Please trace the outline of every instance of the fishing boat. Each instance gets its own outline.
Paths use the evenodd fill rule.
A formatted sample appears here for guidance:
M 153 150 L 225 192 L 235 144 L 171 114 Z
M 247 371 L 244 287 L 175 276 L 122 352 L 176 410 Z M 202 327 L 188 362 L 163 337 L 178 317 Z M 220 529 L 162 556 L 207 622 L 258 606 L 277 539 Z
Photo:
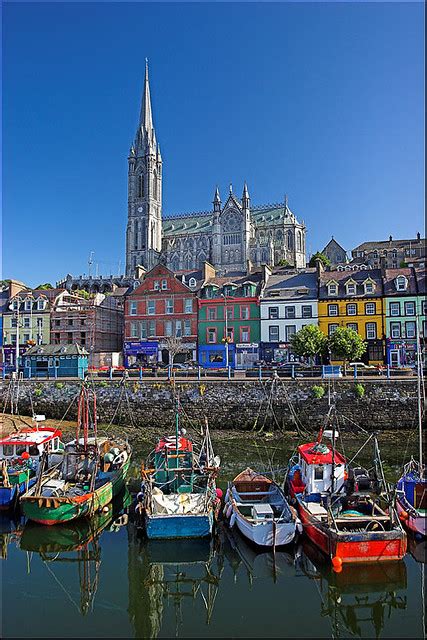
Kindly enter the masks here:
M 203 431 L 203 440 L 199 448 L 191 438 L 186 436 L 186 430 L 179 427 L 179 403 L 177 404 L 175 419 L 175 435 L 160 438 L 154 450 L 149 454 L 141 471 L 142 475 L 141 489 L 138 495 L 135 510 L 135 520 L 137 527 L 144 529 L 148 539 L 190 538 L 211 536 L 215 518 L 218 514 L 220 501 L 219 492 L 216 487 L 216 478 L 220 462 L 219 457 L 214 455 L 207 422 Z
M 235 477 L 233 481 L 228 484 L 225 500 L 224 512 L 229 522 L 230 527 L 236 526 L 243 536 L 260 547 L 268 547 L 273 548 L 289 544 L 294 540 L 299 522 L 295 509 L 289 505 L 281 488 L 273 480 L 248 468 Z
M 59 429 L 46 427 L 38 427 L 38 422 L 35 415 L 34 426 L 25 425 L 17 431 L 10 434 L 0 440 L 0 509 L 7 509 L 12 508 L 17 505 L 20 497 L 31 487 L 35 484 L 43 455 L 46 461 L 46 467 L 49 468 L 59 463 L 62 458 L 64 446 L 61 440 L 62 434 Z
M 65 446 L 62 464 L 59 468 L 45 471 L 43 461 L 37 481 L 34 486 L 24 493 L 20 500 L 24 515 L 29 519 L 42 524 L 51 525 L 67 522 L 82 517 L 91 517 L 110 503 L 123 489 L 131 458 L 131 447 L 125 439 L 105 436 L 98 437 L 96 419 L 96 397 L 94 392 L 83 386 L 79 398 L 76 438 Z M 89 427 L 93 430 L 93 436 L 89 436 Z
M 378 444 L 375 434 L 371 434 L 363 446 L 370 440 L 374 440 L 375 450 L 374 458 L 380 470 L 372 476 L 361 467 L 351 468 L 343 454 L 337 450 L 335 444 L 338 433 L 334 426 L 333 430 L 320 429 L 317 441 L 300 445 L 297 450 L 297 459 L 291 459 L 285 482 L 287 493 L 296 505 L 306 534 L 332 561 L 333 567 L 339 572 L 345 563 L 401 560 L 406 553 L 407 539 L 393 504 L 384 476 Z M 322 440 L 327 437 L 332 440 L 328 445 Z M 327 421 L 331 417 L 332 406 L 328 412 Z
M 423 460 L 423 435 L 422 431 L 423 417 L 423 406 L 421 394 L 421 389 L 424 390 L 422 365 L 421 362 L 421 348 L 418 334 L 417 365 L 417 405 L 419 452 L 419 459 L 417 460 L 412 457 L 408 463 L 404 465 L 402 474 L 397 483 L 396 488 L 396 508 L 403 525 L 410 531 L 417 535 L 426 536 L 427 496 L 427 477 L 426 466 Z

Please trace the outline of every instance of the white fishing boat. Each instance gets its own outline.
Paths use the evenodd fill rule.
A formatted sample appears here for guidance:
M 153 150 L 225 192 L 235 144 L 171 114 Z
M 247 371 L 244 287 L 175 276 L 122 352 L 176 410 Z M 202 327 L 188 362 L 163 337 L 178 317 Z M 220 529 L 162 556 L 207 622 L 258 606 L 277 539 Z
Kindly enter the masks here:
M 228 486 L 225 501 L 224 514 L 227 518 L 231 527 L 235 525 L 244 537 L 261 547 L 269 547 L 273 549 L 290 543 L 294 540 L 299 522 L 295 509 L 289 505 L 281 488 L 269 478 L 248 468 L 236 476 Z

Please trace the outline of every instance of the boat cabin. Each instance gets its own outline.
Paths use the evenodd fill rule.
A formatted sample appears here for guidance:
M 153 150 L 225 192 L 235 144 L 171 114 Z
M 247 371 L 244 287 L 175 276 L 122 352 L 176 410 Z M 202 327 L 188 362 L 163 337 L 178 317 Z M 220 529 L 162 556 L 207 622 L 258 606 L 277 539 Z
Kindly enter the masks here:
M 292 486 L 294 493 L 321 494 L 330 491 L 332 487 L 332 478 L 333 480 L 333 491 L 338 491 L 342 488 L 345 482 L 345 468 L 346 460 L 342 454 L 337 451 L 333 452 L 332 448 L 326 444 L 321 442 L 302 444 L 298 448 L 298 465 L 293 469 L 291 477 Z
M 61 430 L 46 427 L 39 430 L 31 428 L 23 429 L 16 433 L 11 434 L 0 440 L 0 460 L 10 460 L 21 457 L 23 453 L 27 453 L 31 458 L 39 458 L 45 450 L 50 453 L 54 453 L 62 451 L 62 443 L 60 439 L 62 435 Z
M 194 477 L 193 470 L 193 444 L 190 440 L 182 436 L 168 436 L 160 439 L 154 452 L 154 461 L 153 461 L 155 472 L 154 477 L 156 486 L 160 487 L 165 492 L 190 493 L 196 490 L 193 484 Z

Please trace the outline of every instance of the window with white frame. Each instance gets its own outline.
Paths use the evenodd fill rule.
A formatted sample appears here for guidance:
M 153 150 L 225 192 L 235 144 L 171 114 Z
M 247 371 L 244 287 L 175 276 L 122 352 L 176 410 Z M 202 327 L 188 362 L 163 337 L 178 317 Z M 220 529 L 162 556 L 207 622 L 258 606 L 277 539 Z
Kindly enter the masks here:
M 188 284 L 190 288 L 192 288 L 196 287 L 197 283 L 196 279 L 193 277 L 189 279 L 189 283 Z
M 337 316 L 338 316 L 338 305 L 336 304 L 329 304 L 328 307 L 328 316 L 332 317 Z
M 346 305 L 346 311 L 348 316 L 353 316 L 357 315 L 357 304 L 352 303 Z
M 356 323 L 347 323 L 347 328 L 351 329 L 357 333 L 358 331 L 358 324 Z
M 331 283 L 327 285 L 328 291 L 328 295 L 332 296 L 333 295 L 337 295 L 338 291 L 338 287 L 336 283 Z
M 154 300 L 147 300 L 147 315 L 155 315 L 156 311 L 156 301 Z
M 376 339 L 376 323 L 372 322 L 368 323 L 366 323 L 366 338 L 367 340 L 371 340 Z
M 211 344 L 214 343 L 216 343 L 217 339 L 216 340 L 217 332 L 216 328 L 208 328 L 207 331 L 207 342 Z
M 391 322 L 390 327 L 390 331 L 392 339 L 393 338 L 400 338 L 401 336 L 401 323 L 399 322 Z
M 329 324 L 328 327 L 328 334 L 329 336 L 333 335 L 338 327 L 338 324 L 334 324 L 336 323 L 332 324 Z
M 46 300 L 42 299 L 38 299 L 37 304 L 37 310 L 44 310 L 46 305 Z
M 405 315 L 408 316 L 415 316 L 415 302 L 413 301 L 405 301 L 404 305 L 405 311 Z
M 242 343 L 246 343 L 250 341 L 250 328 L 248 327 L 241 327 L 240 330 L 240 338 Z
M 395 282 L 396 290 L 401 291 L 402 291 L 406 290 L 408 282 L 406 277 L 402 275 L 399 275 L 395 280 Z
M 376 311 L 376 303 L 370 302 L 369 303 L 365 303 L 365 314 L 368 315 L 375 315 Z
M 421 304 L 422 311 L 422 315 L 425 316 L 427 315 L 427 302 L 426 300 L 422 300 L 422 306 Z
M 409 322 L 405 322 L 405 324 L 406 338 L 411 339 L 415 338 L 416 336 L 416 323 L 413 321 L 407 321 Z
M 270 326 L 269 329 L 269 341 L 272 342 L 279 342 L 279 326 Z
M 135 301 L 131 301 L 129 305 L 129 314 L 132 315 L 137 315 L 137 302 Z
M 137 322 L 131 322 L 131 337 L 133 338 L 137 338 L 139 335 L 139 323 Z
M 355 295 L 356 293 L 356 283 L 352 282 L 348 282 L 346 285 L 346 291 L 347 295 Z
M 153 287 L 155 291 L 156 290 L 160 290 L 160 283 L 157 279 L 156 281 L 155 279 Z
M 11 321 L 11 326 L 12 328 L 16 328 L 18 326 L 18 322 L 17 318 L 12 318 Z
M 167 279 L 162 279 L 161 284 L 161 286 L 162 290 L 166 290 L 168 287 L 168 283 Z
M 166 302 L 166 308 L 165 310 L 166 314 L 173 314 L 174 312 L 174 303 L 173 299 L 167 299 Z
M 370 294 L 374 292 L 375 288 L 375 286 L 373 282 L 371 281 L 366 281 L 364 284 L 364 285 L 365 294 Z
M 187 319 L 185 320 L 184 321 L 184 336 L 189 337 L 187 336 L 191 336 L 191 321 Z
M 296 333 L 296 326 L 294 325 L 286 325 L 285 328 L 285 340 L 286 342 L 290 342 L 290 337 Z
M 172 321 L 168 320 L 169 321 L 165 321 L 165 336 L 167 337 L 171 337 L 173 334 L 173 325 Z
M 269 319 L 278 319 L 279 317 L 279 308 L 275 306 L 276 307 L 269 307 L 268 310 L 268 315 Z
M 208 307 L 207 310 L 207 319 L 210 320 L 216 320 L 217 318 L 217 308 L 215 307 Z
M 288 319 L 295 319 L 295 306 L 286 306 L 285 309 L 285 318 Z
M 227 306 L 226 309 L 226 314 L 227 320 L 232 320 L 234 316 L 233 317 L 234 311 L 234 307 L 232 306 Z
M 249 318 L 249 307 L 245 306 L 241 306 L 240 309 L 240 318 L 243 320 L 248 320 Z
M 28 299 L 24 301 L 24 310 L 29 311 L 31 310 L 32 306 L 32 300 Z
M 180 320 L 176 320 L 175 325 L 175 336 L 178 337 L 182 337 L 182 321 Z
M 150 320 L 148 323 L 148 336 L 150 337 L 154 337 L 156 334 L 156 324 L 154 320 Z
M 389 311 L 390 309 L 390 316 L 395 317 L 400 316 L 400 302 L 390 302 Z
M 147 325 L 146 321 L 141 321 L 140 326 L 140 337 L 141 339 L 145 339 L 147 336 Z
M 302 318 L 311 318 L 312 316 L 312 306 L 310 305 L 302 305 Z
M 184 304 L 184 313 L 192 313 L 193 311 L 193 299 L 185 299 Z
M 24 343 L 28 342 L 30 339 L 30 335 L 29 333 L 25 333 L 23 339 Z

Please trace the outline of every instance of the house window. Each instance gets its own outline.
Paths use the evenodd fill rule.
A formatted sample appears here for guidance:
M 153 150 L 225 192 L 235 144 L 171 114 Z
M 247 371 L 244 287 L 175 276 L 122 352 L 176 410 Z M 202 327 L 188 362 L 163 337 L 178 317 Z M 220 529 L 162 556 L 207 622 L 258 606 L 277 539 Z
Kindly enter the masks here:
M 270 326 L 269 329 L 269 341 L 272 342 L 279 342 L 279 326 Z
M 416 324 L 413 320 L 409 322 L 405 322 L 406 338 L 415 338 L 416 336 Z
M 11 310 L 18 310 L 19 302 L 20 301 L 16 299 L 14 300 L 13 300 L 10 306 Z
M 32 301 L 30 300 L 25 300 L 24 305 L 24 310 L 29 311 L 31 310 L 32 306 Z
M 24 319 L 24 328 L 30 328 L 30 318 L 26 317 Z
M 240 318 L 244 320 L 248 320 L 249 318 L 249 307 L 245 306 L 241 306 L 240 309 Z
M 357 333 L 358 331 L 358 324 L 356 323 L 347 323 L 347 328 L 350 329 L 351 329 Z
M 329 336 L 333 335 L 338 327 L 338 324 L 329 324 L 328 327 L 328 334 Z
M 374 283 L 370 282 L 365 282 L 364 285 L 365 290 L 365 294 L 370 294 L 374 292 Z
M 166 314 L 173 314 L 174 312 L 174 303 L 173 299 L 167 299 L 166 302 L 166 311 L 165 309 Z
M 68 344 L 72 344 L 73 339 L 73 335 L 72 332 L 68 332 L 67 335 L 67 340 Z
M 224 296 L 230 296 L 233 294 L 233 290 L 234 288 L 230 285 L 225 285 L 223 289 Z M 243 294 L 245 297 L 245 293 L 243 290 Z
M 427 315 L 427 301 L 425 300 L 423 300 L 422 303 L 422 314 L 423 316 Z
M 328 316 L 332 317 L 333 316 L 338 316 L 338 305 L 336 304 L 329 304 L 328 307 Z
M 216 343 L 217 341 L 217 329 L 215 328 L 208 328 L 207 331 L 207 343 L 212 344 Z
M 135 301 L 131 301 L 129 307 L 129 314 L 132 315 L 137 315 L 137 302 Z
M 17 326 L 17 318 L 12 318 L 11 321 L 11 326 L 12 328 L 16 328 Z
M 303 305 L 302 308 L 302 318 L 311 318 L 312 316 L 312 306 L 310 305 Z
M 86 342 L 86 334 L 85 332 L 81 332 L 80 335 L 80 344 L 83 346 L 85 346 Z
M 153 285 L 154 290 L 160 290 L 160 282 L 157 280 L 154 281 L 154 287 Z
M 192 288 L 196 287 L 197 283 L 196 279 L 192 277 L 192 278 L 189 279 L 189 287 Z
M 240 327 L 240 340 L 243 344 L 244 343 L 250 342 L 250 328 L 248 327 Z
M 12 345 L 16 345 L 16 334 L 11 334 L 11 343 Z
M 227 320 L 232 320 L 234 315 L 233 311 L 234 309 L 234 307 L 230 306 L 232 307 L 227 306 L 226 309 L 226 316 Z
M 68 320 L 68 326 L 73 326 L 74 322 L 73 324 L 73 320 L 74 319 L 70 318 Z
M 145 339 L 147 336 L 147 325 L 146 321 L 142 321 L 140 324 L 140 337 L 141 339 Z
M 191 336 L 191 321 L 189 320 L 184 320 L 184 336 Z
M 368 315 L 375 315 L 376 311 L 376 304 L 371 302 L 367 303 L 365 303 L 365 314 Z
M 337 295 L 338 289 L 337 284 L 333 283 L 328 285 L 328 295 L 332 296 L 333 295 Z
M 60 325 L 60 319 L 55 319 L 54 323 L 55 327 L 59 327 Z
M 324 474 L 324 470 L 322 466 L 315 466 L 314 471 L 314 480 L 323 480 Z
M 171 337 L 173 334 L 173 325 L 172 321 L 168 320 L 169 321 L 165 321 L 165 336 L 167 337 Z
M 285 318 L 290 319 L 295 319 L 295 306 L 286 306 L 285 309 Z
M 135 322 L 131 322 L 131 337 L 135 338 L 138 337 L 138 324 L 140 323 Z
M 390 305 L 390 316 L 395 316 L 393 317 L 400 316 L 400 302 L 391 302 Z
M 184 304 L 184 312 L 187 313 L 192 313 L 193 311 L 193 299 L 185 299 Z
M 29 333 L 25 333 L 23 339 L 24 343 L 28 342 L 30 339 L 30 335 Z
M 178 337 L 182 337 L 182 321 L 180 320 L 176 320 L 175 325 L 175 336 Z
M 216 320 L 217 318 L 217 308 L 215 307 L 208 307 L 207 312 L 207 319 L 210 320 Z
M 154 337 L 156 334 L 156 324 L 154 320 L 150 320 L 148 323 L 148 336 L 150 337 Z
M 285 326 L 285 342 L 290 342 L 290 337 L 296 333 L 296 326 L 294 325 L 289 325 Z
M 46 305 L 46 301 L 42 299 L 39 299 L 37 302 L 37 310 L 44 310 Z
M 232 327 L 227 327 L 226 337 L 232 342 L 234 342 L 234 328 Z
M 409 301 L 404 303 L 405 311 L 405 315 L 408 316 L 414 316 L 415 314 L 415 302 L 413 301 Z
M 406 277 L 404 276 L 398 276 L 395 281 L 396 288 L 398 291 L 402 291 L 406 290 L 408 282 Z
M 348 316 L 352 316 L 357 315 L 357 305 L 355 304 L 347 304 L 346 307 L 347 314 Z
M 147 315 L 155 315 L 156 312 L 155 307 L 155 300 L 148 300 L 147 303 Z
M 162 284 L 161 282 L 162 287 L 161 285 L 162 290 L 166 290 L 168 288 L 168 284 L 167 279 L 162 279 Z
M 279 308 L 277 307 L 269 307 L 268 311 L 269 315 L 268 314 L 269 319 L 278 319 L 279 317 Z
M 423 322 L 422 329 L 424 338 L 427 338 L 427 322 L 425 319 Z
M 346 287 L 346 291 L 347 295 L 355 295 L 356 293 L 356 284 L 354 283 L 347 283 Z
M 371 340 L 376 339 L 376 323 L 366 323 L 366 338 L 367 340 Z
M 401 323 L 399 322 L 392 322 L 390 326 L 391 332 L 391 337 L 394 338 L 400 338 L 401 336 Z

